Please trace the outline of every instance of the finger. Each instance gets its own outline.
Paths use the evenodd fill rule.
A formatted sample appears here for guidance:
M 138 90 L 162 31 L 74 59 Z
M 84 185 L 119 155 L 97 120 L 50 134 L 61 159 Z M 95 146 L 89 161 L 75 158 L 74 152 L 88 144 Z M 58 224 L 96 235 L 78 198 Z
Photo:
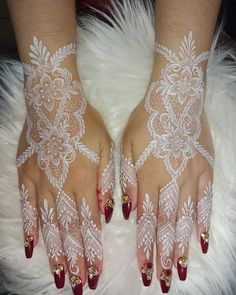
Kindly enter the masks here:
M 209 244 L 209 237 L 210 219 L 212 207 L 212 196 L 213 198 L 212 185 L 213 177 L 212 172 L 213 174 L 212 169 L 208 168 L 210 169 L 204 173 L 199 179 L 198 189 L 197 206 L 197 234 L 200 240 L 202 251 L 205 255 L 207 253 Z
M 103 255 L 102 248 L 101 227 L 98 204 L 96 195 L 97 181 L 97 174 L 98 172 L 97 167 L 92 166 L 88 159 L 84 159 L 84 161 L 87 161 L 87 166 L 84 162 L 83 167 L 87 167 L 85 168 L 86 173 L 81 174 L 78 180 L 78 192 L 76 196 L 76 202 L 79 209 L 80 214 L 81 226 L 80 225 L 84 246 L 84 250 L 88 271 L 88 284 L 90 289 L 96 289 L 98 282 L 99 276 L 101 272 L 102 268 L 102 261 Z
M 26 177 L 21 177 L 19 181 L 20 193 L 21 209 L 23 221 L 24 238 L 25 254 L 26 258 L 31 258 L 33 254 L 33 250 L 37 243 L 38 239 L 38 219 L 37 200 L 35 187 L 31 180 Z
M 40 209 L 40 218 L 41 224 L 42 234 L 46 248 L 47 253 L 49 260 L 50 268 L 54 275 L 55 285 L 56 283 L 57 288 L 62 288 L 64 287 L 66 267 L 66 261 L 64 255 L 59 228 L 58 220 L 56 214 L 53 197 L 51 196 L 49 192 L 38 192 L 38 196 L 43 196 L 43 198 L 39 198 L 39 202 L 38 206 Z
M 84 255 L 84 250 L 82 238 L 80 230 L 79 217 L 78 210 L 73 196 L 65 193 L 62 189 L 58 193 L 55 204 L 56 208 L 57 216 L 59 223 L 60 231 L 62 239 L 64 252 L 66 257 L 69 275 L 70 280 L 74 294 L 82 294 L 83 290 L 83 284 L 85 284 L 86 278 L 85 264 Z
M 188 259 L 189 247 L 189 243 L 191 236 L 193 228 L 195 216 L 196 198 L 196 184 L 192 183 L 184 184 L 181 189 L 179 206 L 177 215 L 177 219 L 175 240 L 175 244 L 174 261 L 178 271 L 179 279 L 182 280 L 186 280 L 187 274 Z
M 158 217 L 157 226 L 157 276 L 160 281 L 161 288 L 163 293 L 167 293 L 170 288 L 172 276 L 172 265 L 173 255 L 175 236 L 175 227 L 176 223 L 177 211 L 179 199 L 179 189 L 176 181 L 172 180 L 165 187 L 160 190 L 159 197 Z
M 101 156 L 100 165 L 98 171 L 98 181 L 97 192 L 98 202 L 99 208 L 101 213 L 105 215 L 105 221 L 107 224 L 110 220 L 112 216 L 114 205 L 115 205 L 113 197 L 115 182 L 115 176 L 114 153 L 114 146 L 112 142 L 110 148 L 110 150 L 108 147 L 104 147 L 101 152 Z
M 130 212 L 136 208 L 137 204 L 137 178 L 134 164 L 132 152 L 131 145 L 126 143 L 121 148 L 121 173 L 120 180 L 122 191 L 122 199 L 121 197 L 122 205 L 122 209 L 124 217 L 126 220 L 129 218 Z
M 145 189 L 145 184 L 143 181 L 139 181 L 139 190 L 137 210 L 137 255 L 139 266 L 141 273 L 144 286 L 148 286 L 151 284 L 153 269 L 153 249 L 154 241 L 156 241 L 156 227 L 157 221 L 156 217 L 157 207 L 157 196 L 152 193 L 147 192 L 151 190 L 147 187 Z

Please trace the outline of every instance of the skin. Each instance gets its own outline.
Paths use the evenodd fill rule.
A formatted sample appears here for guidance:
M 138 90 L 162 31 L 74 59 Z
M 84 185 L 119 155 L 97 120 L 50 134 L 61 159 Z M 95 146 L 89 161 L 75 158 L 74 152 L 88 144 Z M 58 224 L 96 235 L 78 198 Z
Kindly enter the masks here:
M 76 27 L 75 0 L 43 0 L 37 1 L 19 0 L 9 0 L 8 4 L 15 31 L 19 54 L 21 61 L 30 64 L 29 50 L 34 35 L 43 42 L 51 53 L 72 42 L 76 43 L 77 36 Z M 80 216 L 80 207 L 82 198 L 85 197 L 86 201 L 90 208 L 92 218 L 98 228 L 101 228 L 99 210 L 104 214 L 104 202 L 111 197 L 108 193 L 98 205 L 97 194 L 97 190 L 101 185 L 101 176 L 110 159 L 110 150 L 112 142 L 100 115 L 89 103 L 83 118 L 85 125 L 85 133 L 82 139 L 82 143 L 100 156 L 100 162 L 99 166 L 95 165 L 89 159 L 78 152 L 74 161 L 70 164 L 68 176 L 62 188 L 76 204 Z M 54 207 L 57 194 L 57 190 L 52 186 L 47 177 L 44 170 L 40 169 L 37 162 L 36 155 L 32 155 L 18 170 L 19 188 L 23 183 L 29 190 L 29 200 L 31 204 L 39 209 L 43 204 L 43 200 L 46 196 L 50 207 Z M 76 63 L 76 56 L 72 55 L 63 60 L 63 65 L 72 75 L 74 80 L 80 81 L 79 72 Z M 25 149 L 28 145 L 26 139 L 26 123 L 20 136 L 17 154 L 18 157 Z M 77 262 L 80 269 L 79 275 L 84 285 L 86 279 L 86 263 L 85 259 L 80 257 Z M 34 245 L 36 245 L 38 240 L 39 224 L 32 233 L 34 240 Z M 103 262 L 97 259 L 94 264 L 101 272 Z M 59 262 L 67 269 L 67 264 L 66 257 L 62 257 Z M 50 268 L 52 269 L 56 262 L 54 259 L 49 259 Z M 58 225 L 58 221 L 55 217 L 55 224 Z M 25 84 L 27 81 L 27 77 L 25 77 Z
M 199 0 L 158 0 L 155 4 L 155 33 L 156 41 L 170 49 L 178 55 L 180 44 L 184 37 L 192 30 L 196 47 L 196 55 L 209 50 L 211 45 L 221 1 L 217 0 L 211 0 L 207 1 Z M 162 216 L 158 203 L 159 192 L 171 179 L 161 159 L 157 159 L 151 155 L 137 172 L 138 189 L 136 190 L 129 184 L 123 193 L 130 196 L 132 200 L 132 211 L 137 207 L 137 221 L 143 213 L 143 202 L 145 193 L 149 194 L 154 207 L 154 212 L 158 220 L 157 229 L 159 224 L 167 222 Z M 180 189 L 180 195 L 178 207 L 174 218 L 178 221 L 182 214 L 181 211 L 183 204 L 186 200 L 188 195 L 191 195 L 195 207 L 197 202 L 202 197 L 204 189 L 209 180 L 213 180 L 213 171 L 211 167 L 204 157 L 197 153 L 194 159 L 189 160 L 185 169 L 181 176 L 177 178 L 177 182 Z M 122 147 L 124 156 L 130 159 L 135 163 L 152 138 L 147 129 L 147 123 L 149 116 L 144 107 L 145 97 L 131 114 L 123 135 Z M 201 120 L 201 124 L 202 130 L 199 141 L 214 157 L 214 151 L 210 132 L 205 112 L 202 113 Z M 155 53 L 153 69 L 150 80 L 150 84 L 160 78 L 161 70 L 167 64 L 167 60 L 159 53 Z M 163 269 L 160 262 L 160 254 L 161 246 L 157 242 L 157 257 L 156 261 L 157 271 L 157 278 L 160 279 L 160 274 Z M 147 261 L 143 252 L 143 248 L 137 249 L 137 254 L 140 270 Z M 178 245 L 176 243 L 170 257 L 176 268 L 178 257 L 183 256 L 179 254 Z M 200 223 L 197 227 L 198 240 L 203 228 Z M 205 76 L 206 70 L 207 62 L 202 62 L 201 66 Z M 188 257 L 188 248 L 183 255 Z M 152 248 L 151 261 L 153 260 L 153 250 Z

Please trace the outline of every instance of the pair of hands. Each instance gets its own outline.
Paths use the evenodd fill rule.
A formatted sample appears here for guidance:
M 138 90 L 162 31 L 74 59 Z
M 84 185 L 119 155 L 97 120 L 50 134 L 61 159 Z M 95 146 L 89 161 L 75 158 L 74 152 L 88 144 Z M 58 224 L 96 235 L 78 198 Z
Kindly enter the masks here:
M 73 44 L 66 45 L 51 55 L 41 41 L 34 37 L 30 52 L 31 64 L 24 64 L 27 117 L 19 142 L 17 161 L 24 227 L 26 256 L 31 257 L 38 239 L 39 219 L 51 267 L 58 289 L 64 286 L 65 274 L 68 270 L 74 294 L 81 294 L 87 275 L 89 287 L 95 290 L 102 268 L 102 249 L 99 211 L 105 215 L 106 223 L 111 219 L 114 203 L 113 197 L 114 177 L 113 144 L 100 115 L 87 103 L 76 71 L 69 70 L 65 63 L 67 57 L 76 52 Z M 212 193 L 212 159 L 209 153 L 213 154 L 212 141 L 203 107 L 204 95 L 204 80 L 200 63 L 206 59 L 204 55 L 198 59 L 192 51 L 191 62 L 185 64 L 168 50 L 161 46 L 158 51 L 166 56 L 169 62 L 163 69 L 158 82 L 151 83 L 146 96 L 132 113 L 123 135 L 121 157 L 122 208 L 125 219 L 129 218 L 129 213 L 137 207 L 137 256 L 144 285 L 151 285 L 153 262 L 153 246 L 157 241 L 157 276 L 160 280 L 163 292 L 168 292 L 170 286 L 172 263 L 178 268 L 180 279 L 185 279 L 187 270 L 188 245 L 195 219 L 197 220 L 197 229 L 203 252 L 207 252 L 208 242 L 209 221 Z M 192 34 L 188 34 L 186 50 L 193 48 Z

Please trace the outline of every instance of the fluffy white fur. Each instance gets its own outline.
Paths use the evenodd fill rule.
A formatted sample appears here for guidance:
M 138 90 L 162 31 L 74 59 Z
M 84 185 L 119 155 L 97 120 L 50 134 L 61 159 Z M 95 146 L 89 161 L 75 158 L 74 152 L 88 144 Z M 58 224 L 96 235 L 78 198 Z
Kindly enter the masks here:
M 236 155 L 235 151 L 236 141 L 235 127 L 236 123 L 236 75 L 235 58 L 228 49 L 216 50 L 209 60 L 206 106 L 214 141 L 216 156 L 214 179 L 214 198 L 212 219 L 210 249 L 207 255 L 202 255 L 199 244 L 194 236 L 191 241 L 189 272 L 187 282 L 180 282 L 175 272 L 170 294 L 216 295 L 227 294 L 235 294 L 236 254 Z M 117 146 L 124 126 L 131 111 L 144 95 L 147 88 L 152 67 L 154 44 L 153 16 L 151 7 L 146 11 L 141 4 L 131 4 L 125 1 L 122 13 L 117 7 L 115 20 L 112 27 L 96 19 L 84 20 L 86 26 L 79 29 L 79 48 L 78 63 L 86 94 L 90 102 L 100 111 Z M 64 290 L 56 290 L 48 265 L 45 249 L 41 238 L 31 261 L 24 258 L 22 227 L 15 158 L 18 139 L 25 116 L 25 109 L 22 88 L 22 68 L 18 61 L 4 61 L 2 65 L 0 76 L 0 91 L 2 98 L 0 112 L 0 141 L 1 145 L 0 164 L 0 274 L 4 285 L 9 291 L 24 295 L 37 294 L 72 294 L 68 281 Z M 104 248 L 104 269 L 97 291 L 85 290 L 84 294 L 117 295 L 161 294 L 159 283 L 154 277 L 151 287 L 147 288 L 143 287 L 137 265 L 135 243 L 135 213 L 132 214 L 130 222 L 124 221 L 121 214 L 119 197 L 120 191 L 118 180 L 118 147 L 117 150 L 117 186 L 115 196 L 117 205 L 111 223 L 103 226 Z M 225 60 L 230 55 L 234 62 Z

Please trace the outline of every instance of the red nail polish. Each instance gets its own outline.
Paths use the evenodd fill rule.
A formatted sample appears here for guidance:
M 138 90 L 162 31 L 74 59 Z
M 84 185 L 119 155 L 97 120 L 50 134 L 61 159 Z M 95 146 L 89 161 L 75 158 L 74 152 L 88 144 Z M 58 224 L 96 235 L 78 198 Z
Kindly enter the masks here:
M 171 285 L 172 275 L 172 271 L 169 269 L 165 270 L 164 270 L 161 272 L 160 281 L 161 288 L 163 293 L 168 293 Z
M 74 295 L 82 295 L 83 293 L 83 289 L 82 282 L 79 276 L 73 275 L 70 279 L 71 284 L 73 292 Z
M 25 254 L 26 258 L 31 258 L 33 254 L 34 242 L 34 238 L 31 236 L 27 236 L 25 239 L 25 245 L 24 243 L 25 250 Z
M 89 265 L 88 272 L 88 285 L 90 289 L 94 289 L 93 290 L 97 288 L 98 281 L 99 277 L 99 272 L 98 268 L 91 265 L 90 267 Z
M 65 279 L 65 274 L 63 265 L 59 264 L 53 267 L 54 278 L 55 284 L 58 289 L 60 289 L 64 287 Z
M 179 278 L 182 281 L 186 280 L 187 275 L 187 271 L 188 259 L 187 257 L 179 257 L 177 261 L 177 267 Z
M 150 286 L 152 279 L 153 268 L 153 264 L 149 262 L 145 264 L 144 264 L 141 271 L 142 275 L 142 279 L 144 286 Z
M 113 212 L 114 204 L 115 206 L 114 199 L 111 198 L 107 200 L 105 204 L 105 222 L 108 223 L 109 223 L 109 222 L 111 219 Z
M 205 232 L 201 234 L 201 245 L 202 251 L 205 255 L 208 251 L 209 241 L 209 234 L 206 232 Z
M 130 211 L 131 213 L 132 202 L 129 196 L 124 195 L 124 197 L 123 195 L 121 199 L 122 205 L 122 209 L 124 218 L 127 220 L 129 219 Z

